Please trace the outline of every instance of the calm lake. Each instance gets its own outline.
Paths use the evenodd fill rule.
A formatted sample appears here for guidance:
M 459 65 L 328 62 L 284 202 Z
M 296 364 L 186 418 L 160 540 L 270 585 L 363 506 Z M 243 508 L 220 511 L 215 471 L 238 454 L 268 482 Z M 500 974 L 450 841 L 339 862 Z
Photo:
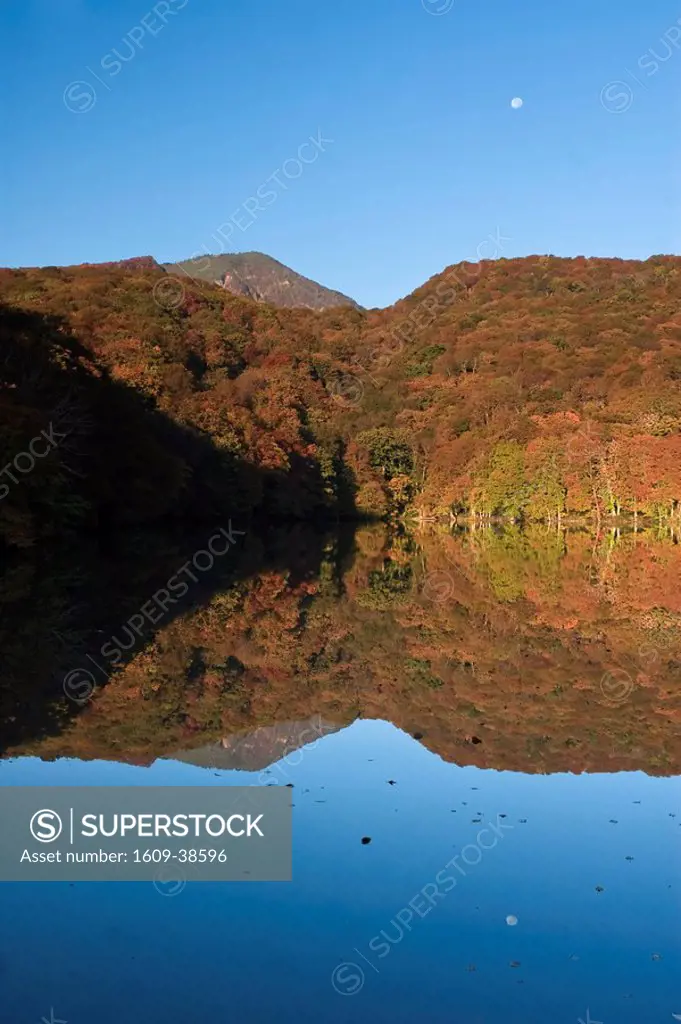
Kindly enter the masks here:
M 573 1022 L 615 1024 L 668 1021 L 681 1014 L 681 546 L 651 529 L 638 533 L 497 529 L 406 534 L 371 526 L 332 534 L 296 528 L 259 537 L 247 529 L 228 555 L 204 572 L 190 561 L 203 542 L 140 537 L 113 551 L 83 551 L 49 569 L 8 565 L 3 581 L 0 785 L 291 785 L 294 802 L 292 883 L 196 883 L 169 874 L 157 883 L 9 883 L 0 886 L 2 1019 L 3 1023 L 134 1024 L 228 1020 L 318 1022 Z M 157 622 L 130 631 L 132 617 L 189 561 L 195 579 Z

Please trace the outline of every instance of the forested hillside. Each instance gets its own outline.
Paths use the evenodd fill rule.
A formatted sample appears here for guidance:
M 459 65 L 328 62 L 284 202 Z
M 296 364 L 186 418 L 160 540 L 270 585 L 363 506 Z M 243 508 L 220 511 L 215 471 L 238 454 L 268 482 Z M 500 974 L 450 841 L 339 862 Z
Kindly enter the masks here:
M 411 484 L 414 504 L 428 512 L 454 509 L 539 519 L 561 513 L 602 515 L 618 511 L 670 514 L 681 494 L 681 365 L 681 259 L 661 256 L 645 262 L 534 257 L 453 267 L 391 309 L 379 314 L 359 346 L 359 362 L 385 381 L 380 398 L 373 397 L 370 379 L 366 388 L 380 420 L 382 411 L 409 437 L 417 466 Z
M 681 492 L 681 258 L 660 256 L 643 262 L 602 259 L 536 257 L 454 266 L 384 311 L 280 309 L 233 296 L 209 283 L 170 276 L 150 258 L 109 265 L 0 271 L 0 537 L 18 546 L 83 525 L 103 526 L 212 515 L 222 510 L 260 511 L 272 517 L 440 515 L 459 512 L 527 519 L 625 514 L 677 517 Z M 38 458 L 35 437 L 52 428 L 53 445 Z

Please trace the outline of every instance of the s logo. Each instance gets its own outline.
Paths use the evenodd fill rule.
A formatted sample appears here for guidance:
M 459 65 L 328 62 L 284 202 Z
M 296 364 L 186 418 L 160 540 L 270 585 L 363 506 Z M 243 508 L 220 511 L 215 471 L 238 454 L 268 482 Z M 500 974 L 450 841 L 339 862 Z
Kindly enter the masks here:
M 33 838 L 40 842 L 46 843 L 55 841 L 62 832 L 62 822 L 60 816 L 54 811 L 48 809 L 44 809 L 37 812 L 32 816 L 30 824 L 30 830 Z

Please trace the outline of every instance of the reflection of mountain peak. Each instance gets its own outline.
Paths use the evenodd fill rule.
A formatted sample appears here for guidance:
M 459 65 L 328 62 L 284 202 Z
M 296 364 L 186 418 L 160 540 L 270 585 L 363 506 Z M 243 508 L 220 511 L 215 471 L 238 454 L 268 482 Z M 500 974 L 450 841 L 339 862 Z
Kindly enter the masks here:
M 227 737 L 217 742 L 194 749 L 171 754 L 171 759 L 200 767 L 227 770 L 260 771 L 328 734 L 339 731 L 343 726 L 325 721 L 317 715 L 307 720 L 283 722 Z

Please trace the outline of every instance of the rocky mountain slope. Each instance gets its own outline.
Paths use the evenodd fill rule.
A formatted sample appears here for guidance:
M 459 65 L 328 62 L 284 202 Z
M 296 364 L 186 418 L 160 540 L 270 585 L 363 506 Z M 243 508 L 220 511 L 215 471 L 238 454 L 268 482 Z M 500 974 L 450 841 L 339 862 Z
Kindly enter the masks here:
M 173 274 L 187 275 L 193 279 L 217 283 L 232 294 L 281 307 L 314 309 L 321 310 L 334 307 L 347 306 L 359 308 L 355 301 L 339 292 L 327 288 L 303 276 L 269 256 L 256 252 L 201 256 L 174 264 L 163 264 L 164 269 Z

